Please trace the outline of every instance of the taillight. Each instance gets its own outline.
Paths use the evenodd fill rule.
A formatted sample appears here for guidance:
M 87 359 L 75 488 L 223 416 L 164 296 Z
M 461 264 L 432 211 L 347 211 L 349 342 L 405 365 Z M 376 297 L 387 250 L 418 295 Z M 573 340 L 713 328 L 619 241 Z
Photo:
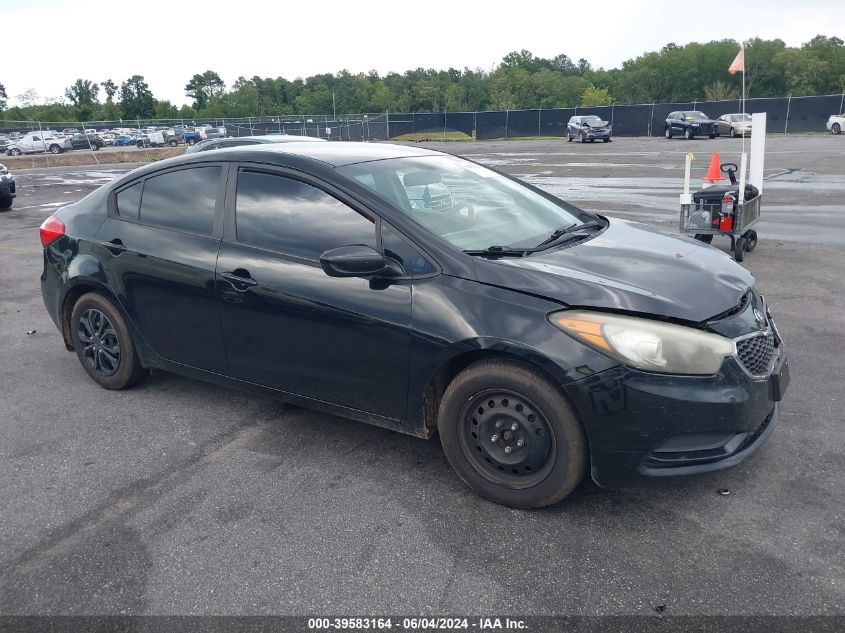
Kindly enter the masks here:
M 53 216 L 49 216 L 40 226 L 40 240 L 43 248 L 45 248 L 57 240 L 65 235 L 65 226 L 60 220 Z

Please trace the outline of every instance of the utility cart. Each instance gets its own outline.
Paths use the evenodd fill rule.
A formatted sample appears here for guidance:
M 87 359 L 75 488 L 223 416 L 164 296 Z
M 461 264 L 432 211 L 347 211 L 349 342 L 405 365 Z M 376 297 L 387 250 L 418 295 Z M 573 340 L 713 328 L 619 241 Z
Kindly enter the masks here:
M 762 196 L 756 187 L 749 184 L 745 186 L 744 202 L 739 204 L 739 188 L 736 177 L 737 165 L 733 163 L 724 163 L 720 168 L 722 172 L 728 174 L 731 185 L 709 187 L 696 192 L 692 196 L 691 204 L 681 204 L 680 221 L 680 232 L 694 235 L 695 239 L 710 244 L 715 234 L 730 237 L 731 241 L 731 249 L 737 262 L 743 262 L 745 253 L 753 251 L 757 244 L 757 233 L 753 228 L 759 220 L 761 200 Z

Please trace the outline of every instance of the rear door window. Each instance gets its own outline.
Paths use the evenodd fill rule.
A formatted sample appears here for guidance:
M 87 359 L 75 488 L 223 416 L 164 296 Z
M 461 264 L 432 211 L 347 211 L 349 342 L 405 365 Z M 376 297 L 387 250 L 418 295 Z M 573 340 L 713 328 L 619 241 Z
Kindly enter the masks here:
M 212 235 L 213 231 L 217 196 L 220 183 L 222 167 L 218 166 L 204 166 L 173 171 L 146 179 L 144 185 L 140 208 L 140 222 L 203 235 Z
M 120 218 L 129 220 L 138 221 L 139 217 L 139 211 L 143 182 L 138 182 L 119 192 L 116 197 L 117 211 Z
M 282 175 L 242 169 L 238 175 L 236 201 L 236 233 L 238 242 L 314 260 L 327 250 L 347 245 L 360 244 L 376 247 L 374 222 L 319 188 Z

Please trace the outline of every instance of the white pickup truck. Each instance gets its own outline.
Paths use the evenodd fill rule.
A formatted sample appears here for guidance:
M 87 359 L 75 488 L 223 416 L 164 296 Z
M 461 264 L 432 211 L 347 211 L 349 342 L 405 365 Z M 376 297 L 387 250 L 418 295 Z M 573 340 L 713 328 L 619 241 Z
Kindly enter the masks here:
M 9 156 L 18 156 L 22 154 L 27 154 L 45 152 L 56 154 L 62 153 L 63 151 L 72 149 L 72 144 L 69 138 L 53 136 L 53 133 L 30 132 L 17 141 L 8 144 L 6 151 Z

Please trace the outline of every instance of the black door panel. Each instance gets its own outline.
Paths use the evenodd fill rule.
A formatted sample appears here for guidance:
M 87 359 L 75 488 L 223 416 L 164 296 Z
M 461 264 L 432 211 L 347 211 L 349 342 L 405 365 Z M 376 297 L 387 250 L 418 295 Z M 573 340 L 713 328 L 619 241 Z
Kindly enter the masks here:
M 232 376 L 262 385 L 396 419 L 404 418 L 407 392 L 409 333 L 411 314 L 411 281 L 383 285 L 360 278 L 330 278 L 316 262 L 282 255 L 245 245 L 223 243 L 219 252 L 217 286 L 220 299 L 220 315 L 228 356 L 229 371 Z M 255 284 L 244 287 L 244 279 L 249 279 Z
M 224 374 L 226 365 L 214 285 L 215 264 L 220 243 L 217 239 L 108 218 L 96 236 L 103 244 L 102 258 L 108 272 L 110 284 L 124 309 L 141 334 L 154 351 L 165 359 Z

